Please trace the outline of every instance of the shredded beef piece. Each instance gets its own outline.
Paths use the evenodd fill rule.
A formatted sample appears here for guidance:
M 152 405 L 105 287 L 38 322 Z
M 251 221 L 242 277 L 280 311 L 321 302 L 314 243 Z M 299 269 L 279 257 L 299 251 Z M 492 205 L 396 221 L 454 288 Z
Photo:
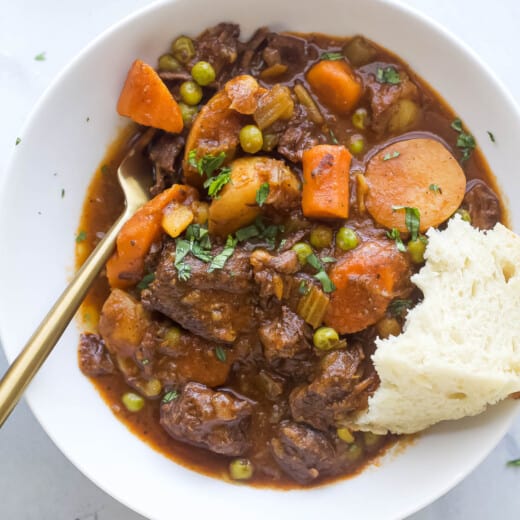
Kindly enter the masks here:
M 476 179 L 468 182 L 462 206 L 467 209 L 471 217 L 471 221 L 472 225 L 482 230 L 492 229 L 501 218 L 501 212 L 499 200 L 491 188 L 482 180 Z
M 103 340 L 99 335 L 90 333 L 83 333 L 80 335 L 79 354 L 79 366 L 81 371 L 88 376 L 101 376 L 114 373 L 114 365 L 107 350 Z
M 185 143 L 184 137 L 180 135 L 175 135 L 167 133 L 163 133 L 159 138 L 153 141 L 149 148 L 149 155 L 154 167 L 154 184 L 150 189 L 151 196 L 155 196 L 171 186 L 173 182 L 175 171 L 175 163 L 182 151 Z
M 299 422 L 305 422 L 318 429 L 325 431 L 334 426 L 351 412 L 363 409 L 367 406 L 368 397 L 374 392 L 378 384 L 377 375 L 371 370 L 367 370 L 368 374 L 364 374 L 362 363 L 364 355 L 360 345 L 351 349 L 334 351 L 328 354 L 322 359 L 320 372 L 311 384 L 296 388 L 291 392 L 290 399 L 291 412 L 294 419 Z
M 252 59 L 255 54 L 265 41 L 267 36 L 269 33 L 269 29 L 266 27 L 262 27 L 257 29 L 251 38 L 246 44 L 241 56 L 240 63 L 241 70 L 244 72 L 248 72 L 251 64 Z
M 221 391 L 214 391 L 201 384 L 190 382 L 184 386 L 179 397 L 161 405 L 160 412 L 160 424 L 175 439 L 222 454 L 230 456 L 236 456 L 243 455 L 249 447 L 248 431 L 253 405 L 248 401 L 229 392 Z
M 333 468 L 335 455 L 334 447 L 325 435 L 307 426 L 284 420 L 279 426 L 277 436 L 272 439 L 270 443 L 272 455 L 284 472 L 297 481 L 303 484 L 309 483 L 319 477 L 327 474 Z
M 307 41 L 299 37 L 285 34 L 272 33 L 267 36 L 267 45 L 262 54 L 262 55 L 268 66 L 278 63 L 281 63 L 288 66 L 288 72 L 291 76 L 295 73 L 304 70 L 309 61 L 317 59 L 317 52 L 314 47 L 308 45 Z

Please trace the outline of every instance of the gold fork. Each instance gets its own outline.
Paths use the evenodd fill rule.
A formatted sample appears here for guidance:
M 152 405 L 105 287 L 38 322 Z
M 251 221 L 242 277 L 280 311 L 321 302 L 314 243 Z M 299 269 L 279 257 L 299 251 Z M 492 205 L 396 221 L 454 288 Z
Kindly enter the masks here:
M 78 271 L 68 286 L 61 295 L 0 381 L 0 428 L 19 400 L 27 386 L 48 356 L 70 322 L 96 277 L 112 253 L 117 236 L 124 224 L 149 198 L 149 189 L 152 178 L 149 161 L 143 156 L 142 151 L 153 135 L 154 130 L 150 129 L 142 135 L 123 159 L 117 171 L 118 179 L 125 196 L 125 210 L 108 231 Z

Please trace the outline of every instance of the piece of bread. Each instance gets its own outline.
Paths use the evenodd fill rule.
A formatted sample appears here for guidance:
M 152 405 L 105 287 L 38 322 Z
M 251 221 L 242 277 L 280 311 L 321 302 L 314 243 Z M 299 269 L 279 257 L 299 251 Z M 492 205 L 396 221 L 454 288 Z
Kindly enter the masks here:
M 425 255 L 427 264 L 411 279 L 423 292 L 425 299 L 408 313 L 403 331 L 400 335 L 376 340 L 377 349 L 372 357 L 381 381 L 380 387 L 368 401 L 368 409 L 357 416 L 351 424 L 351 428 L 376 433 L 413 433 L 424 429 L 440 421 L 456 419 L 481 413 L 489 405 L 497 402 L 520 390 L 520 237 L 500 224 L 488 232 L 479 231 L 457 217 L 451 220 L 444 231 L 430 229 L 427 234 L 429 241 Z

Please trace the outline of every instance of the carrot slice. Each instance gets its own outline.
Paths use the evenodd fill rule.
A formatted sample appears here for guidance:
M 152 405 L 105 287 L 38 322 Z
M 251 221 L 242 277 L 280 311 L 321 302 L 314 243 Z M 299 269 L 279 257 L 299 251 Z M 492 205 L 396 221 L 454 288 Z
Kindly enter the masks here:
M 166 86 L 153 68 L 140 60 L 135 60 L 129 71 L 118 101 L 117 110 L 120 115 L 128 117 L 140 124 L 164 130 L 168 132 L 177 133 L 181 132 L 183 128 L 183 121 L 181 112 L 178 104 Z
M 116 243 L 116 251 L 106 264 L 107 277 L 111 287 L 123 289 L 133 286 L 142 279 L 144 272 L 144 261 L 153 243 L 159 239 L 162 231 L 162 225 L 163 211 L 170 202 L 175 201 L 179 203 L 188 204 L 199 198 L 196 190 L 189 186 L 176 184 L 153 198 L 138 210 L 125 224 L 118 235 Z
M 311 67 L 307 74 L 307 80 L 312 89 L 322 103 L 338 113 L 349 113 L 358 103 L 362 94 L 362 85 L 348 64 L 342 60 L 333 61 L 327 60 L 322 60 Z
M 347 218 L 349 210 L 349 171 L 351 159 L 351 155 L 345 147 L 337 145 L 318 145 L 304 151 L 302 159 L 304 182 L 302 192 L 302 206 L 304 215 L 311 218 Z
M 410 270 L 407 256 L 399 252 L 392 242 L 366 242 L 344 255 L 332 268 L 328 273 L 330 278 L 336 286 L 336 290 L 330 294 L 330 302 L 324 318 L 325 324 L 335 329 L 342 334 L 358 332 L 375 323 L 384 316 L 386 310 L 391 300 L 406 293 L 409 287 L 409 280 Z
M 401 141 L 388 146 L 372 157 L 367 166 L 365 177 L 368 187 L 365 203 L 368 211 L 379 224 L 388 228 L 396 228 L 401 232 L 406 232 L 405 212 L 394 209 L 400 206 L 418 208 L 420 215 L 420 231 L 424 231 L 430 227 L 436 227 L 451 216 L 461 204 L 465 193 L 466 179 L 463 171 L 456 159 L 441 143 L 433 139 L 418 138 Z

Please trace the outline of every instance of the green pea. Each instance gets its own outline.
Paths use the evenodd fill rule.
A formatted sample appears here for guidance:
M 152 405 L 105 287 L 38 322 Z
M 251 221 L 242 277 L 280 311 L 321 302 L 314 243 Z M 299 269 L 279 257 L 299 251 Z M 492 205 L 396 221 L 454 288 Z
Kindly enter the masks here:
M 357 234 L 353 229 L 346 227 L 341 227 L 336 234 L 336 246 L 345 251 L 348 251 L 355 248 L 359 244 L 359 240 Z
M 301 265 L 306 265 L 306 261 L 307 257 L 313 253 L 311 246 L 307 243 L 299 242 L 294 245 L 291 249 L 297 254 L 298 260 Z
M 347 451 L 344 456 L 349 462 L 353 463 L 359 460 L 362 456 L 364 451 L 361 445 L 357 443 L 352 443 L 349 447 Z
M 313 339 L 314 346 L 320 350 L 329 350 L 335 346 L 339 341 L 339 336 L 336 330 L 330 327 L 320 327 L 314 332 Z
M 193 66 L 191 70 L 191 74 L 193 78 L 198 84 L 202 86 L 206 86 L 212 83 L 215 79 L 216 75 L 215 71 L 213 67 L 209 62 L 203 61 L 199 61 Z
M 355 134 L 351 136 L 349 144 L 349 149 L 353 155 L 358 155 L 362 153 L 363 153 L 365 146 L 365 140 L 363 136 L 359 134 Z
M 180 108 L 183 121 L 186 126 L 190 126 L 192 123 L 195 117 L 198 113 L 198 106 L 192 106 L 185 104 L 187 103 L 179 102 L 179 108 Z
M 322 249 L 328 247 L 332 244 L 333 234 L 332 229 L 327 226 L 319 225 L 314 228 L 311 231 L 309 239 L 311 245 L 317 249 Z
M 170 54 L 165 54 L 159 57 L 158 64 L 158 68 L 162 71 L 175 72 L 181 70 L 182 66 L 177 59 Z
M 247 153 L 253 154 L 261 150 L 263 145 L 263 135 L 260 129 L 255 125 L 245 125 L 240 131 L 239 136 L 240 144 L 243 150 Z
M 190 80 L 182 83 L 180 87 L 180 94 L 183 101 L 187 104 L 192 106 L 197 105 L 201 100 L 203 95 L 202 88 L 194 81 Z
M 460 215 L 462 220 L 467 222 L 470 223 L 471 223 L 471 216 L 469 212 L 465 209 L 461 208 L 459 209 L 458 209 L 456 213 Z
M 254 469 L 252 464 L 250 460 L 244 458 L 234 459 L 234 460 L 230 462 L 229 467 L 229 472 L 231 477 L 235 480 L 247 480 L 251 478 L 253 474 Z
M 364 108 L 359 108 L 353 113 L 352 118 L 352 122 L 353 126 L 359 130 L 365 130 L 367 125 L 368 111 Z
M 420 264 L 424 262 L 424 254 L 426 247 L 426 242 L 424 238 L 419 237 L 415 240 L 410 240 L 407 245 L 407 249 L 411 259 L 414 264 Z
M 123 395 L 121 399 L 123 404 L 127 410 L 133 413 L 138 412 L 144 407 L 145 402 L 144 398 L 137 394 L 132 392 L 128 392 Z
M 180 63 L 185 64 L 189 62 L 195 55 L 195 51 L 194 46 L 192 41 L 189 37 L 181 36 L 172 43 L 171 48 L 171 53 Z

